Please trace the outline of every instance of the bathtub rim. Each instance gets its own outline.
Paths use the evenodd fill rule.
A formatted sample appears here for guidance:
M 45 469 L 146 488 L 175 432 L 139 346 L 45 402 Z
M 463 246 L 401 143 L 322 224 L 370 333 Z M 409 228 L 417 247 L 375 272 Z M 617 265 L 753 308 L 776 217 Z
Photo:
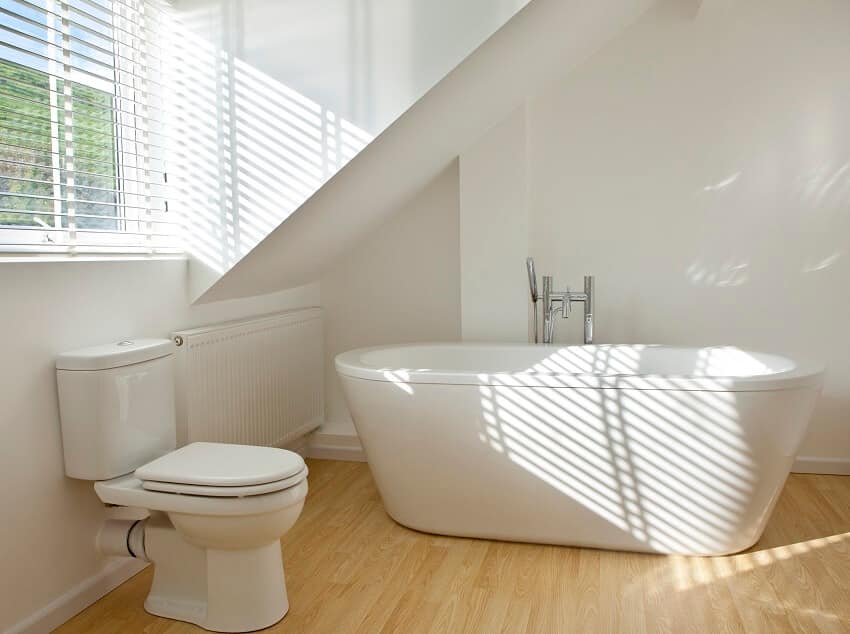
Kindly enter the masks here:
M 416 343 L 381 345 L 358 348 L 338 354 L 335 358 L 335 368 L 338 374 L 351 378 L 407 385 L 430 384 L 527 388 L 668 390 L 730 392 L 768 391 L 787 390 L 822 386 L 825 369 L 824 365 L 811 361 L 798 362 L 784 355 L 739 348 L 743 352 L 756 355 L 762 354 L 790 361 L 795 366 L 792 370 L 762 375 L 721 377 L 696 377 L 683 375 L 546 373 L 453 371 L 445 368 L 425 371 L 402 368 L 378 367 L 362 363 L 362 355 L 378 351 L 428 347 L 481 348 L 581 348 L 581 345 L 457 342 L 420 342 Z M 722 346 L 685 346 L 662 344 L 598 344 L 598 346 L 639 346 L 683 350 L 703 350 Z

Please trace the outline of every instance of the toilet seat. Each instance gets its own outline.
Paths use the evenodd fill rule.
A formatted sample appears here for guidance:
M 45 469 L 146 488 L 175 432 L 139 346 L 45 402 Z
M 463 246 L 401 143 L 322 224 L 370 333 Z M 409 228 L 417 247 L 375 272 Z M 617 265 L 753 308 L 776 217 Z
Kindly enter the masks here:
M 274 492 L 240 497 L 226 497 L 191 495 L 184 495 L 148 490 L 143 487 L 143 482 L 130 474 L 109 480 L 96 482 L 94 488 L 100 500 L 104 503 L 170 513 L 187 513 L 196 515 L 223 516 L 242 516 L 272 512 L 303 502 L 308 489 L 308 483 L 306 478 L 291 487 Z
M 136 469 L 135 478 L 147 482 L 167 483 L 171 485 L 192 485 L 198 487 L 248 487 L 258 485 L 267 485 L 298 476 L 306 467 L 303 458 L 296 453 L 279 448 L 219 443 L 195 442 L 164 455 Z M 173 492 L 187 492 L 171 486 L 169 490 Z
M 219 497 L 244 497 L 276 492 L 295 486 L 307 477 L 308 471 L 306 465 L 302 471 L 288 478 L 268 483 L 242 486 L 211 486 L 144 480 L 141 485 L 145 490 L 176 494 Z
M 302 502 L 306 494 L 308 470 L 301 456 L 291 451 L 276 448 L 215 443 L 197 442 L 173 451 L 138 468 L 134 473 L 95 483 L 95 490 L 102 501 L 111 504 L 162 511 L 203 515 L 234 516 L 268 512 Z

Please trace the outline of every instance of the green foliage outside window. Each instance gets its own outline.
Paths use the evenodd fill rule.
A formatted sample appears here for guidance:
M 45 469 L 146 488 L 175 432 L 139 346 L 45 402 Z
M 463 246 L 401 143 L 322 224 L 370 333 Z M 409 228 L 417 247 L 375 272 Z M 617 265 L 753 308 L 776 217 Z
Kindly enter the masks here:
M 69 197 L 68 178 L 74 178 L 74 208 L 76 213 L 103 217 L 97 218 L 76 218 L 77 229 L 119 230 L 118 167 L 113 98 L 109 93 L 76 83 L 70 84 L 73 107 L 73 126 L 74 172 L 66 171 L 63 87 L 61 80 L 56 80 L 53 88 L 57 93 L 56 128 L 51 128 L 51 83 L 48 74 L 8 61 L 0 60 L 0 226 L 35 226 L 68 227 L 68 218 L 63 216 L 35 215 L 19 212 L 56 212 L 53 200 L 15 196 L 22 194 L 53 198 L 57 192 L 63 200 Z M 58 170 L 54 168 L 52 150 L 58 144 Z M 62 202 L 61 213 L 69 213 L 69 204 Z

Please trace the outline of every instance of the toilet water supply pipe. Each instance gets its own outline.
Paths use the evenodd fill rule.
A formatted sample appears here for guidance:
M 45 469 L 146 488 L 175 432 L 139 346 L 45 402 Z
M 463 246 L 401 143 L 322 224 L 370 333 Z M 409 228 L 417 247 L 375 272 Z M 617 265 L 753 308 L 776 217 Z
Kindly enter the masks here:
M 98 533 L 96 540 L 96 549 L 104 555 L 111 556 L 131 557 L 150 562 L 146 554 L 144 540 L 144 535 L 147 518 L 139 520 L 106 520 Z

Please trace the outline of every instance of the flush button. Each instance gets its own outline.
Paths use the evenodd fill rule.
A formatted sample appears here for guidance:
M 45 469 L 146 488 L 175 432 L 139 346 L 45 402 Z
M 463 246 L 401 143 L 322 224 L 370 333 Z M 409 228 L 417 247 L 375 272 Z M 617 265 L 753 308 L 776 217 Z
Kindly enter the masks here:
M 117 345 L 122 347 L 129 346 L 133 345 L 134 342 L 129 340 L 125 340 L 118 342 Z

